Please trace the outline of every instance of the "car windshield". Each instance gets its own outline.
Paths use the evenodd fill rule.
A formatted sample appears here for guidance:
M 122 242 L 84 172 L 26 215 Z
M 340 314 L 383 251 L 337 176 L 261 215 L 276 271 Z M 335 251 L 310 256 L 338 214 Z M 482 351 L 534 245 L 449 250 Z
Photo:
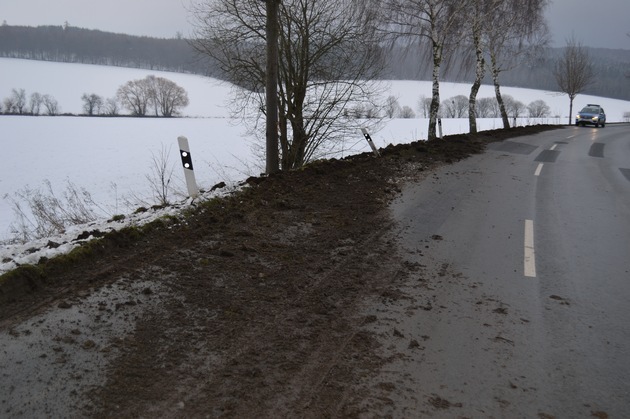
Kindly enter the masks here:
M 599 108 L 595 107 L 586 107 L 582 109 L 581 112 L 588 113 L 599 113 Z

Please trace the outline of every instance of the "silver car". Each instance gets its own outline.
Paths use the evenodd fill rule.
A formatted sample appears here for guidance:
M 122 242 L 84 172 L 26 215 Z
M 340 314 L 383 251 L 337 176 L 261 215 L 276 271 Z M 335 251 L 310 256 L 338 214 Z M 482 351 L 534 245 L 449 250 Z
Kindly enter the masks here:
M 605 111 L 600 105 L 594 104 L 589 104 L 576 114 L 575 126 L 583 125 L 593 125 L 596 127 L 600 126 L 605 127 L 606 119 Z

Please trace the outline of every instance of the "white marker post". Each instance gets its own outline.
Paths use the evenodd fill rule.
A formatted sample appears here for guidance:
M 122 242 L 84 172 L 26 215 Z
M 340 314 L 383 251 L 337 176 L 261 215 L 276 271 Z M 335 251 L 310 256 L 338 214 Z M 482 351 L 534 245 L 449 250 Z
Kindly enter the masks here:
M 376 156 L 380 156 L 380 154 L 378 150 L 375 146 L 366 128 L 361 128 L 361 130 L 365 138 Z
M 179 136 L 178 140 L 180 151 L 180 155 L 182 162 L 183 167 L 187 186 L 188 193 L 191 198 L 197 197 L 199 192 L 196 182 L 193 167 L 189 144 L 187 138 L 183 136 Z

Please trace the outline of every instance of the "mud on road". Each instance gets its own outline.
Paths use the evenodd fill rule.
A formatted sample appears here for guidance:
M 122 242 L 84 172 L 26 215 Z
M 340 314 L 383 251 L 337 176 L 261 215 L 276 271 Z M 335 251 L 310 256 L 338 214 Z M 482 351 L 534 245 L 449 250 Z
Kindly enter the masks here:
M 61 264 L 44 260 L 37 270 L 25 269 L 0 283 L 0 416 L 15 417 L 351 417 L 370 416 L 387 406 L 387 388 L 365 384 L 389 361 L 367 326 L 376 318 L 363 314 L 368 301 L 400 298 L 396 285 L 414 269 L 402 262 L 392 232 L 395 228 L 387 208 L 403 183 L 420 180 L 435 168 L 483 151 L 486 143 L 555 127 L 538 126 L 447 137 L 442 140 L 387 147 L 379 158 L 366 154 L 345 159 L 313 163 L 304 169 L 248 180 L 249 186 L 229 197 L 200 204 L 185 216 L 163 220 L 141 231 L 127 231 L 99 239 L 100 244 Z

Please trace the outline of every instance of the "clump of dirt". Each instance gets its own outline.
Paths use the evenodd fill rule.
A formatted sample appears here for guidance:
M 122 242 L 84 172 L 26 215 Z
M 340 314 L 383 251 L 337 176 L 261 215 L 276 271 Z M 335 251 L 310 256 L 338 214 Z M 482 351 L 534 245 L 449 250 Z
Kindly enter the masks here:
M 438 165 L 450 163 L 484 150 L 486 143 L 557 127 L 536 126 L 449 137 L 445 139 L 385 147 L 378 158 L 368 153 L 344 159 L 315 162 L 302 169 L 248 180 L 249 186 L 233 196 L 204 203 L 183 217 L 139 231 L 105 236 L 87 252 L 63 264 L 46 261 L 36 268 L 25 269 L 25 278 L 16 271 L 1 286 L 0 324 L 4 328 L 49 304 L 72 301 L 74 295 L 109 285 L 125 277 L 131 282 L 160 284 L 154 289 L 143 288 L 141 297 L 160 299 L 159 309 L 149 310 L 135 322 L 135 330 L 118 343 L 119 354 L 106 373 L 106 383 L 90 392 L 92 411 L 85 414 L 102 417 L 173 416 L 182 417 L 361 416 L 360 395 L 351 394 L 352 383 L 375 370 L 383 362 L 375 354 L 376 342 L 359 327 L 370 320 L 359 315 L 359 304 L 369 297 L 383 294 L 402 268 L 395 247 L 388 237 L 392 225 L 386 209 L 403 183 L 423 176 Z M 27 288 L 14 285 L 27 280 Z

